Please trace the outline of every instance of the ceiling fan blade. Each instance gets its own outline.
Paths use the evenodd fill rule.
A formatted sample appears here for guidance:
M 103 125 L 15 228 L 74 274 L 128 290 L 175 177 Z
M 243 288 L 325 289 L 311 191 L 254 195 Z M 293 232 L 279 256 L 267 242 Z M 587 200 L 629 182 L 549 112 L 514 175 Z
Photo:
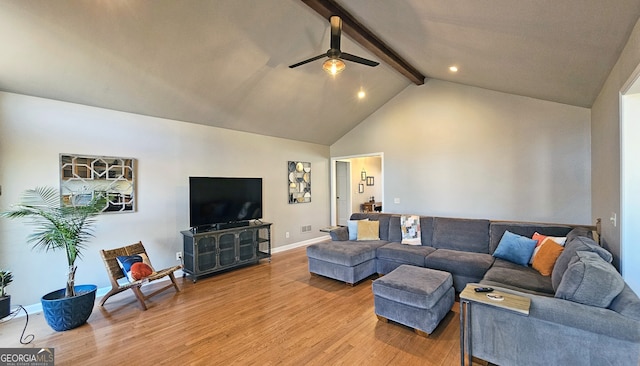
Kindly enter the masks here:
M 305 64 L 328 56 L 326 54 L 322 54 L 311 58 L 297 63 L 289 66 L 289 68 L 294 68 Z
M 379 62 L 374 61 L 370 60 L 357 56 L 347 53 L 342 52 L 340 56 L 341 59 L 358 63 L 373 67 L 379 65 Z
M 330 20 L 331 26 L 331 31 L 330 48 L 333 50 L 340 50 L 341 31 L 342 25 L 342 21 L 340 17 L 336 16 L 331 16 Z

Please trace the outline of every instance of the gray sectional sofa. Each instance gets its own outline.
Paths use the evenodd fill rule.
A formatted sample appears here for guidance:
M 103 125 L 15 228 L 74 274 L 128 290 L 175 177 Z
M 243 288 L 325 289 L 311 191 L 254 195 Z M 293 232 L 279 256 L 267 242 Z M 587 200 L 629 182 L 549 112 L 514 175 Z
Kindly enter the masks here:
M 530 316 L 524 316 L 491 306 L 474 305 L 472 319 L 472 352 L 474 356 L 499 365 L 640 365 L 640 299 L 623 281 L 617 272 L 610 277 L 606 271 L 610 268 L 611 254 L 596 244 L 591 235 L 591 228 L 557 224 L 544 224 L 420 216 L 421 246 L 401 244 L 400 214 L 354 213 L 350 220 L 366 219 L 379 222 L 379 240 L 350 241 L 347 226 L 331 232 L 332 241 L 314 244 L 307 247 L 309 272 L 354 284 L 374 274 L 386 274 L 405 264 L 451 272 L 455 291 L 460 293 L 467 283 L 478 283 L 531 298 Z M 546 236 L 567 237 L 564 249 L 556 261 L 551 276 L 544 276 L 530 266 L 525 266 L 494 257 L 494 253 L 506 231 L 531 238 L 535 231 Z

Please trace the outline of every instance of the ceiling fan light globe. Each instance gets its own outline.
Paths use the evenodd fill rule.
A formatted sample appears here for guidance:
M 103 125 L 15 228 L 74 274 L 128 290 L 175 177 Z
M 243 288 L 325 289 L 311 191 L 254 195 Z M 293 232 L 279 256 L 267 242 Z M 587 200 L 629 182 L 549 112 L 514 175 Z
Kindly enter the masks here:
M 335 75 L 343 71 L 346 67 L 345 63 L 342 60 L 338 59 L 329 59 L 323 63 L 323 69 L 328 73 L 332 75 Z

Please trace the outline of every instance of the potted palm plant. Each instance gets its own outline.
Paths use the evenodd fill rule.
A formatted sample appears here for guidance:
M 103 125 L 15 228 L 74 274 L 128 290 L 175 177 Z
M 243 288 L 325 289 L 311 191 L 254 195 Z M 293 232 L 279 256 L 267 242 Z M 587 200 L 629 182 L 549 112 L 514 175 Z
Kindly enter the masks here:
M 5 288 L 13 281 L 13 277 L 11 271 L 0 271 L 0 318 L 4 318 L 10 314 L 10 304 L 11 296 L 6 294 Z
M 68 269 L 66 288 L 54 291 L 43 296 L 41 300 L 44 314 L 48 324 L 56 331 L 68 330 L 84 324 L 90 315 L 94 305 L 97 286 L 93 285 L 75 285 L 76 260 L 80 258 L 89 238 L 93 237 L 92 230 L 96 216 L 106 207 L 106 198 L 97 192 L 89 203 L 80 205 L 73 204 L 67 205 L 62 204 L 57 190 L 50 187 L 39 187 L 25 191 L 20 203 L 16 204 L 11 210 L 3 212 L 2 216 L 9 218 L 27 218 L 31 219 L 30 223 L 36 227 L 34 231 L 28 238 L 28 242 L 33 244 L 33 248 L 42 250 L 46 252 L 62 250 L 66 253 Z

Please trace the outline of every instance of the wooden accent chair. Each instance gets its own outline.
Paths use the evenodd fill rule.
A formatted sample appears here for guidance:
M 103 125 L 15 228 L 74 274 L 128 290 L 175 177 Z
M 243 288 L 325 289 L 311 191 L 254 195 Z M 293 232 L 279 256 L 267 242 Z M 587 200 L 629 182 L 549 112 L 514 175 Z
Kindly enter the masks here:
M 139 242 L 134 244 L 119 248 L 108 250 L 101 250 L 100 252 L 105 266 L 111 282 L 112 288 L 101 300 L 99 304 L 102 307 L 107 300 L 111 296 L 129 289 L 133 291 L 139 302 L 143 310 L 147 310 L 145 300 L 173 286 L 178 293 L 180 291 L 173 272 L 183 267 L 179 265 L 153 272 L 150 276 L 133 282 L 124 282 L 118 283 L 118 279 L 126 278 L 117 260 L 117 256 L 126 256 L 143 254 L 147 254 L 142 242 Z M 169 276 L 171 283 L 164 287 L 150 294 L 145 296 L 140 289 L 143 284 L 166 277 L 164 276 Z

